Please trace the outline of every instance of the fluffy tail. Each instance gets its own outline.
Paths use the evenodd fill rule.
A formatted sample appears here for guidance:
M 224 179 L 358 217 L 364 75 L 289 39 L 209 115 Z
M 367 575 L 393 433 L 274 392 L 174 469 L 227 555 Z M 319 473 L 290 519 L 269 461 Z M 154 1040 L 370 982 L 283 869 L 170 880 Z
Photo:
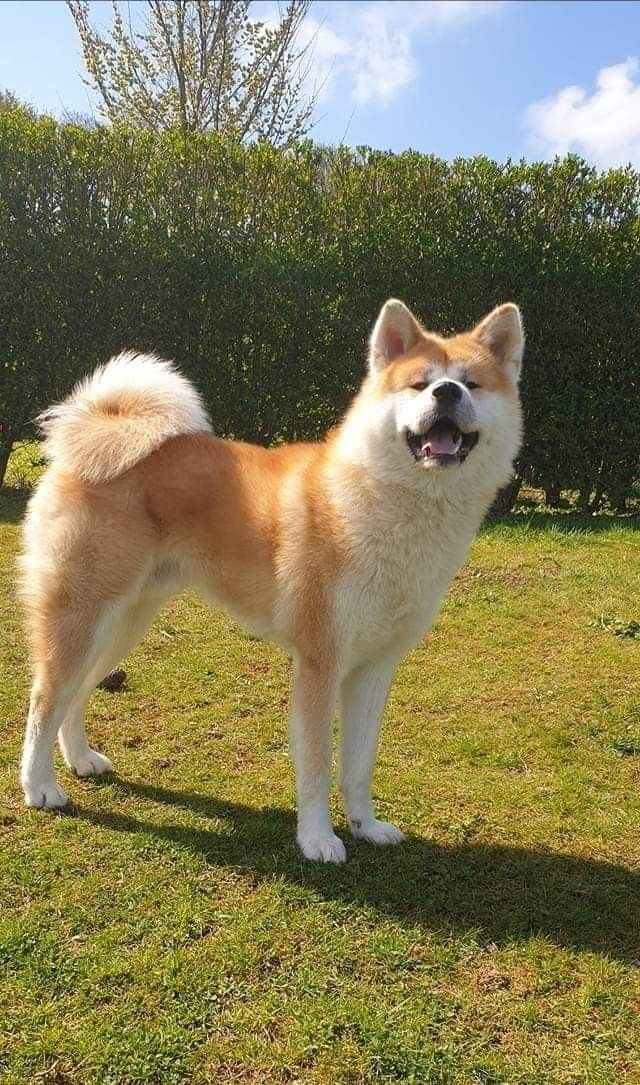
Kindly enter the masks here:
M 194 388 L 170 363 L 148 355 L 125 352 L 112 359 L 78 384 L 66 400 L 44 412 L 38 420 L 45 437 L 45 454 L 57 467 L 93 483 L 103 482 L 116 477 L 147 456 L 169 438 L 178 435 L 210 431 L 210 424 L 200 397 Z

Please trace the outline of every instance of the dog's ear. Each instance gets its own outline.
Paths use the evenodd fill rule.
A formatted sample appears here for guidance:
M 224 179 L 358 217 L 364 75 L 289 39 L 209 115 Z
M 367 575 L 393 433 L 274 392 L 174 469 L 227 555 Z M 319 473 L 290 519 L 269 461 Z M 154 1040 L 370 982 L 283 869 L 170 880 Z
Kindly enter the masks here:
M 381 371 L 396 358 L 408 352 L 424 335 L 422 327 L 404 303 L 396 299 L 389 299 L 381 309 L 370 339 L 369 360 L 370 371 L 375 373 Z
M 506 303 L 497 307 L 474 328 L 472 333 L 475 338 L 490 350 L 500 363 L 505 366 L 512 366 L 516 380 L 520 373 L 524 348 L 524 333 L 522 320 L 519 308 L 513 303 Z

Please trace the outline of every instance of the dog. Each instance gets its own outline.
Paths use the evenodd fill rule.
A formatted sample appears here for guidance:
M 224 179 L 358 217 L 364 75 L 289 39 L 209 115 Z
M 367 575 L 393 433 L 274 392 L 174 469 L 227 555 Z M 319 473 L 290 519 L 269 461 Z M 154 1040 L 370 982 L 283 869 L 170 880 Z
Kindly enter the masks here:
M 370 336 L 368 374 L 341 422 L 323 441 L 266 448 L 215 437 L 197 390 L 169 362 L 132 352 L 118 355 L 77 386 L 68 399 L 40 416 L 49 466 L 30 501 L 25 522 L 22 583 L 34 675 L 20 777 L 28 806 L 62 808 L 68 800 L 53 771 L 56 737 L 67 765 L 81 777 L 111 771 L 111 761 L 88 746 L 84 723 L 85 706 L 97 682 L 139 642 L 162 604 L 187 586 L 195 587 L 257 635 L 275 641 L 291 655 L 294 676 L 289 729 L 298 803 L 297 841 L 305 858 L 340 863 L 346 859 L 345 843 L 334 833 L 328 807 L 332 759 L 332 722 L 338 704 L 341 716 L 341 787 L 351 834 L 380 845 L 403 841 L 402 831 L 373 815 L 371 785 L 381 717 L 397 664 L 431 626 L 442 599 L 498 489 L 508 481 L 521 440 L 521 410 L 518 387 L 524 343 L 521 315 L 515 303 L 501 304 L 470 331 L 447 338 L 426 330 L 402 302 L 392 298 L 383 306 Z

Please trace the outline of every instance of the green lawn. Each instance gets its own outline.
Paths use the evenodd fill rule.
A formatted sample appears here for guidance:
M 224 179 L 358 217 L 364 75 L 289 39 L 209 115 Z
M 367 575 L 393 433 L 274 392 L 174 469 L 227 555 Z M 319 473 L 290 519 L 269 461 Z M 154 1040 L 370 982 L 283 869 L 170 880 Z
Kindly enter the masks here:
M 128 662 L 128 686 L 121 694 L 97 693 L 90 709 L 89 732 L 117 766 L 117 774 L 98 782 L 74 780 L 60 768 L 74 805 L 60 816 L 22 809 L 17 767 L 29 682 L 13 577 L 23 499 L 6 488 L 0 499 L 0 719 L 6 738 L 0 760 L 0 1079 L 4 1085 L 106 1085 L 241 1082 L 401 1083 L 554 1085 L 640 1082 L 640 644 L 640 523 L 603 516 L 580 523 L 570 515 L 525 511 L 483 532 L 449 596 L 433 634 L 403 664 L 389 701 L 375 786 L 378 810 L 409 833 L 404 847 L 382 850 L 348 839 L 348 865 L 327 867 L 303 861 L 294 846 L 293 782 L 286 734 L 287 660 L 190 596 L 172 603 Z M 346 827 L 336 799 L 337 831 Z

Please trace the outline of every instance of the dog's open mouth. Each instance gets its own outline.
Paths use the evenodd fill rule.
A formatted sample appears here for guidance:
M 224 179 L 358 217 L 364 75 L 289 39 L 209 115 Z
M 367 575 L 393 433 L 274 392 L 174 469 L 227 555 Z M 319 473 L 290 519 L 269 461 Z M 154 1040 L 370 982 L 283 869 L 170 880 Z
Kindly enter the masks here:
M 406 438 L 408 446 L 417 463 L 445 466 L 462 463 L 476 444 L 479 438 L 478 432 L 463 433 L 450 418 L 441 418 L 424 433 L 419 434 L 407 429 Z

